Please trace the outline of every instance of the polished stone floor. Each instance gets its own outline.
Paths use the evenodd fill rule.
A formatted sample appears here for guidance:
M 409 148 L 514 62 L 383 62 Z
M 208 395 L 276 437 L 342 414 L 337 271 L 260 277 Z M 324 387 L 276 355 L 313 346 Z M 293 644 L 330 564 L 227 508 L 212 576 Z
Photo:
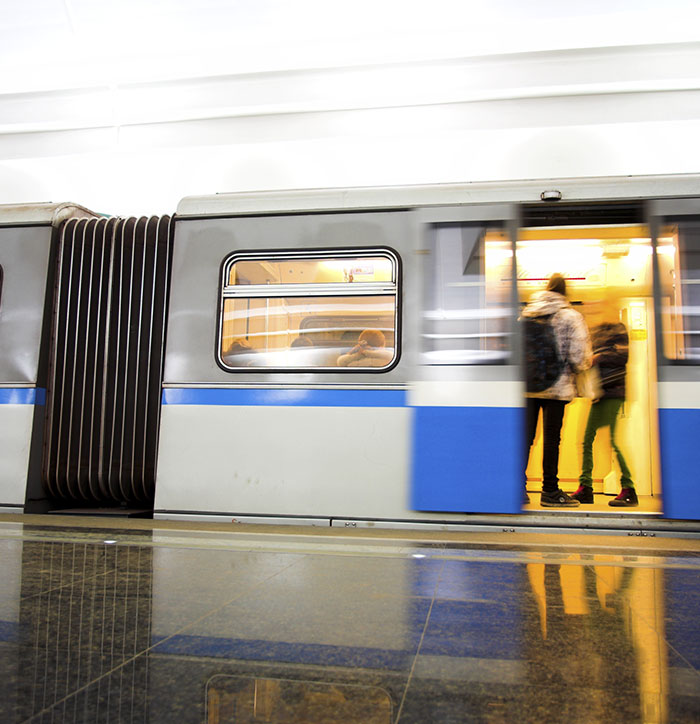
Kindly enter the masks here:
M 634 722 L 700 722 L 700 542 L 696 539 L 534 534 L 451 534 L 322 529 L 200 526 L 139 521 L 0 515 L 0 722 L 84 722 L 326 724 L 419 724 L 465 722 Z

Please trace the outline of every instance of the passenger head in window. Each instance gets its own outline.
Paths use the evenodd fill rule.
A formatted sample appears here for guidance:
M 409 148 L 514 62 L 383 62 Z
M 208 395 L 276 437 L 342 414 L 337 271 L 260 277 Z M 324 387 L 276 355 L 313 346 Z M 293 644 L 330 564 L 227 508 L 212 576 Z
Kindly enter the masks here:
M 305 335 L 301 335 L 292 341 L 290 348 L 306 348 L 314 346 L 313 342 Z
M 393 351 L 386 348 L 385 336 L 381 330 L 373 329 L 366 329 L 359 335 L 358 342 L 349 352 L 340 356 L 337 361 L 338 366 L 363 367 L 383 367 L 388 365 L 393 356 Z
M 253 366 L 253 356 L 257 356 L 257 352 L 245 338 L 235 338 L 232 342 L 223 356 L 224 363 L 230 366 L 236 367 Z
M 252 347 L 248 341 L 243 338 L 237 338 L 233 340 L 226 353 L 225 352 L 226 356 L 230 355 L 234 355 L 244 353 L 253 353 L 257 351 Z

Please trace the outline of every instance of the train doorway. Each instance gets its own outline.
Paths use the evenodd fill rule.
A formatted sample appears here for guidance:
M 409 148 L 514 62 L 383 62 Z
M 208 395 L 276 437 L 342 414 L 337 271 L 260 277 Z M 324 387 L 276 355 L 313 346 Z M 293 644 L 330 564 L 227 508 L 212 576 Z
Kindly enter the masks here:
M 544 289 L 551 274 L 558 272 L 566 278 L 568 300 L 583 316 L 591 333 L 603 322 L 623 322 L 629 337 L 629 358 L 626 377 L 626 397 L 617 417 L 616 440 L 629 466 L 639 499 L 639 506 L 629 508 L 611 507 L 607 504 L 620 492 L 620 469 L 611 441 L 609 428 L 599 428 L 593 447 L 593 477 L 594 503 L 577 508 L 553 509 L 588 513 L 593 512 L 662 514 L 657 403 L 656 352 L 654 321 L 652 244 L 650 231 L 646 225 L 635 224 L 585 225 L 533 227 L 521 228 L 516 246 L 518 299 L 522 308 L 536 291 Z M 582 444 L 592 400 L 577 397 L 566 408 L 562 429 L 559 464 L 560 487 L 569 494 L 578 488 L 582 462 Z M 542 481 L 542 437 L 540 420 L 526 469 L 527 489 L 530 494 L 530 503 L 525 505 L 525 510 L 539 510 Z

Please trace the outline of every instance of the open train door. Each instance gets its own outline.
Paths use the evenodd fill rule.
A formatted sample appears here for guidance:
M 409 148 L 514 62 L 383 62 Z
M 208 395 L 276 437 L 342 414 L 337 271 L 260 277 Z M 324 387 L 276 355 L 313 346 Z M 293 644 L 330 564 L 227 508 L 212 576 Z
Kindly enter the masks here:
M 419 378 L 412 387 L 411 403 L 414 410 L 411 508 L 421 511 L 511 513 L 521 512 L 523 497 L 523 387 L 519 365 L 519 338 L 516 332 L 517 298 L 514 269 L 515 260 L 516 208 L 510 205 L 429 208 L 419 212 L 422 231 L 421 266 L 422 282 L 422 321 Z
M 662 481 L 664 494 L 664 514 L 669 518 L 700 519 L 700 488 L 697 481 L 700 468 L 700 342 L 700 199 L 655 200 L 650 204 L 652 233 L 654 238 L 654 260 L 659 392 L 659 428 Z

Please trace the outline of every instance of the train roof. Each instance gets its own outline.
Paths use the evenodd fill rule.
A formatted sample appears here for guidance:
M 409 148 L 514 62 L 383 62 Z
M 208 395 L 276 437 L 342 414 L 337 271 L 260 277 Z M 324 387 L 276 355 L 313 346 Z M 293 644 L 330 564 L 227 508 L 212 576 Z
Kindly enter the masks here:
M 78 204 L 69 202 L 59 203 L 45 202 L 43 203 L 9 204 L 0 204 L 0 225 L 57 225 L 70 218 L 98 218 L 102 216 Z
M 541 203 L 541 193 L 553 189 L 559 190 L 563 201 L 622 200 L 700 195 L 700 175 L 685 175 L 557 179 L 399 186 L 313 189 L 228 193 L 186 197 L 178 203 L 177 214 L 179 218 L 274 213 L 413 208 L 420 206 L 444 206 L 485 203 Z

